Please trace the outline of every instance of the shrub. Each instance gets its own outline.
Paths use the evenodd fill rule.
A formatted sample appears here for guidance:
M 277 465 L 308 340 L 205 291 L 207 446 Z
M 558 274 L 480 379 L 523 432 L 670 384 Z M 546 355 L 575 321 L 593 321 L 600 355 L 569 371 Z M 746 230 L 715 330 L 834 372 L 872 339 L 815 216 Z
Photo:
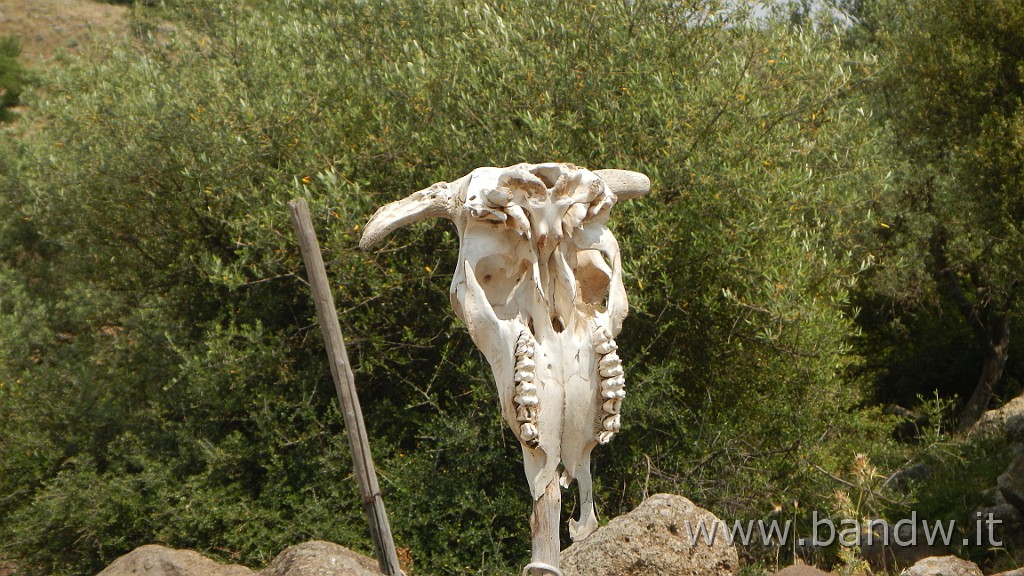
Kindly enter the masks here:
M 15 36 L 1 36 L 0 41 L 0 122 L 10 121 L 13 117 L 9 109 L 19 104 L 21 95 L 26 79 L 26 71 L 18 60 L 21 53 L 20 43 Z
M 598 505 L 606 516 L 629 510 L 650 491 L 675 490 L 727 517 L 759 515 L 779 499 L 820 500 L 832 491 L 829 473 L 844 469 L 857 451 L 884 451 L 884 422 L 858 410 L 862 383 L 848 371 L 860 361 L 849 349 L 855 329 L 848 291 L 869 261 L 858 231 L 871 225 L 869 189 L 879 174 L 868 115 L 846 102 L 847 91 L 872 68 L 868 57 L 851 61 L 839 37 L 824 28 L 744 25 L 744 16 L 701 3 L 527 2 L 515 5 L 449 2 L 180 2 L 169 4 L 175 26 L 161 27 L 140 11 L 133 42 L 60 70 L 32 104 L 48 125 L 31 143 L 21 204 L 31 233 L 56 245 L 45 301 L 48 331 L 39 365 L 26 366 L 16 400 L 5 400 L 23 431 L 1 446 L 0 474 L 32 457 L 31 475 L 10 480 L 4 490 L 21 494 L 0 523 L 6 553 L 22 558 L 30 573 L 93 573 L 120 553 L 147 541 L 194 547 L 234 561 L 259 565 L 289 543 L 317 537 L 368 550 L 345 443 L 285 205 L 296 194 L 310 199 L 330 272 L 397 541 L 425 573 L 506 573 L 527 558 L 528 498 L 514 439 L 502 428 L 486 366 L 446 304 L 455 240 L 450 228 L 415 226 L 372 255 L 355 250 L 360 228 L 376 206 L 479 166 L 548 160 L 645 171 L 656 184 L 651 198 L 618 207 L 615 221 L 634 309 L 620 340 L 631 386 L 621 436 L 596 456 Z

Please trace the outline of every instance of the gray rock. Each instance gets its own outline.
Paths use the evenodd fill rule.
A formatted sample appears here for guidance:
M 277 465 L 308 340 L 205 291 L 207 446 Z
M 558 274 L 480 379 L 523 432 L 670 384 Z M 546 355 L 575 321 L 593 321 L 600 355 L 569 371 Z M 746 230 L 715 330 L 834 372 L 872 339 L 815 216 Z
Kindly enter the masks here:
M 983 576 L 983 573 L 979 567 L 973 563 L 951 555 L 940 557 L 931 557 L 920 560 L 908 569 L 905 573 L 906 576 Z
M 1024 568 L 1020 568 L 1011 570 L 991 575 L 993 576 L 1024 576 Z
M 147 545 L 136 549 L 116 560 L 97 576 L 253 576 L 254 574 L 250 569 L 237 565 L 225 565 L 204 557 L 192 550 L 176 550 L 157 545 Z
M 258 576 L 380 576 L 378 563 L 374 560 L 334 543 L 319 541 L 313 541 L 290 547 L 278 555 Z
M 1006 471 L 997 478 L 997 485 L 1000 492 L 1007 502 L 1016 507 L 1018 511 L 1024 512 L 1024 454 L 1020 454 L 1015 458 Z
M 118 559 L 97 576 L 379 576 L 377 563 L 373 560 L 334 543 L 313 541 L 290 547 L 282 552 L 263 570 L 257 574 L 245 566 L 221 564 L 190 550 L 175 550 L 157 545 L 143 546 Z
M 973 515 L 969 516 L 972 522 L 983 522 L 983 538 L 993 540 L 985 544 L 990 547 L 998 547 L 1009 553 L 1010 558 L 1019 557 L 1024 559 L 1024 515 L 1015 507 L 1009 503 L 1003 502 L 987 507 L 976 509 Z M 1013 555 L 1015 550 L 1017 555 Z
M 991 506 L 976 509 L 974 515 L 969 517 L 984 522 L 990 519 L 995 522 L 1001 531 L 996 531 L 996 538 L 1003 534 L 1014 534 L 1019 533 L 1024 526 L 1024 515 L 1014 506 L 1006 502 L 1002 502 Z
M 903 519 L 894 523 L 876 519 L 871 522 L 869 531 L 868 526 L 862 527 L 860 545 L 862 555 L 874 569 L 883 572 L 899 573 L 903 569 L 929 557 L 936 557 L 949 552 L 937 546 L 928 544 L 924 538 L 915 538 L 914 529 Z
M 734 547 L 726 543 L 720 522 L 713 514 L 696 506 L 684 497 L 659 493 L 649 498 L 634 510 L 613 520 L 581 542 L 575 543 L 561 553 L 560 567 L 565 576 L 638 576 L 645 575 L 670 576 L 730 576 L 738 569 L 738 556 Z M 718 529 L 712 545 L 708 545 L 702 535 L 698 538 L 698 522 L 710 530 Z
M 1004 427 L 1008 443 L 1024 447 L 1024 414 L 1015 414 L 1006 420 Z
M 896 487 L 901 491 L 905 491 L 911 488 L 915 484 L 921 483 L 928 479 L 933 473 L 932 467 L 927 463 L 919 463 L 909 468 L 899 470 L 893 474 L 886 480 L 886 484 L 890 484 Z
M 970 434 L 995 432 L 1002 431 L 1008 420 L 1017 415 L 1024 415 L 1024 394 L 1011 400 L 999 408 L 985 412 L 976 424 L 971 429 Z

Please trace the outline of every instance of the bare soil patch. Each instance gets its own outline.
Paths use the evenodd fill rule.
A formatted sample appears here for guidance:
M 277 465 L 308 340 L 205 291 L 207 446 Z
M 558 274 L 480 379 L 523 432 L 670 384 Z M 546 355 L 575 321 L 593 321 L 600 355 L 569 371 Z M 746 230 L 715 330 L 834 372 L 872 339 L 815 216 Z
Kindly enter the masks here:
M 0 36 L 13 35 L 20 39 L 23 51 L 22 61 L 28 66 L 33 67 L 40 65 L 62 51 L 75 54 L 79 53 L 83 45 L 91 41 L 103 41 L 111 35 L 121 35 L 127 33 L 127 7 L 108 4 L 91 0 L 0 0 Z

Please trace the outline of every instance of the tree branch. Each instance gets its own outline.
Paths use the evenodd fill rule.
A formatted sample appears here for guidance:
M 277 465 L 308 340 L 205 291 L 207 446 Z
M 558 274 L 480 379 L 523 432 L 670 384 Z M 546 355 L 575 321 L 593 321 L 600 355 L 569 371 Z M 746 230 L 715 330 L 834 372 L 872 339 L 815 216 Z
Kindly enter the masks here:
M 933 272 L 936 280 L 939 284 L 946 287 L 956 307 L 968 323 L 979 342 L 989 350 L 993 347 L 992 338 L 984 323 L 980 314 L 979 306 L 971 302 L 967 296 L 957 275 L 950 265 L 946 251 L 947 231 L 941 226 L 937 226 L 930 240 L 930 251 L 935 261 L 935 268 Z

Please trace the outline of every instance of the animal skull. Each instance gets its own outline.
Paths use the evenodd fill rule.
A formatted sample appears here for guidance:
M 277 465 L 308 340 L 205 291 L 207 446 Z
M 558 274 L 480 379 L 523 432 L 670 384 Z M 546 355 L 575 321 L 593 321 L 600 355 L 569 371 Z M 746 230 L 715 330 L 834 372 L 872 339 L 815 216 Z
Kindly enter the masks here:
M 615 201 L 646 195 L 650 181 L 643 174 L 618 170 L 591 171 L 568 164 L 549 163 L 479 168 L 452 183 L 441 182 L 380 208 L 367 224 L 360 245 L 365 250 L 399 227 L 432 216 L 452 219 L 460 235 L 460 254 L 450 291 L 452 305 L 492 368 L 503 417 L 521 443 L 526 474 L 535 501 L 540 498 L 562 464 L 560 483 L 565 488 L 574 478 L 578 482 L 581 504 L 580 520 L 570 520 L 570 536 L 578 541 L 596 530 L 589 456 L 596 443 L 606 444 L 620 428 L 620 411 L 624 390 L 624 374 L 615 341 L 628 310 L 617 243 L 606 224 Z

